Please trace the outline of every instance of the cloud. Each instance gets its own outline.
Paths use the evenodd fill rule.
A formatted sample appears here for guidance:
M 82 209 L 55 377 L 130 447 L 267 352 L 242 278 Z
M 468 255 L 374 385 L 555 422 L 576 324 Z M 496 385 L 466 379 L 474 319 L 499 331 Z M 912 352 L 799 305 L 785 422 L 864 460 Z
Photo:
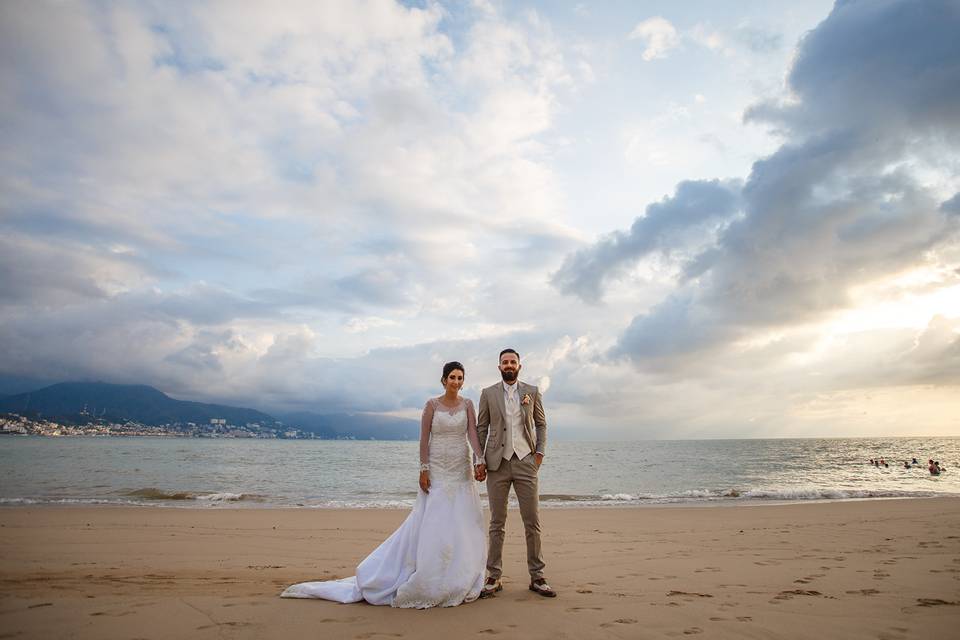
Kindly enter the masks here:
M 783 92 L 754 103 L 745 116 L 768 151 L 746 176 L 714 180 L 718 164 L 756 148 L 732 122 L 743 106 L 693 72 L 663 85 L 658 105 L 630 105 L 618 56 L 668 57 L 695 37 L 670 15 L 640 23 L 633 55 L 601 38 L 611 10 L 590 7 L 589 25 L 570 25 L 571 11 L 531 11 L 493 3 L 412 6 L 383 0 L 353 3 L 286 2 L 272 8 L 213 1 L 171 11 L 165 4 L 42 3 L 13 0 L 0 6 L 0 127 L 0 377 L 144 382 L 188 399 L 227 402 L 267 409 L 413 412 L 433 393 L 441 363 L 458 358 L 468 367 L 468 396 L 496 379 L 495 354 L 507 344 L 521 349 L 528 379 L 548 388 L 550 425 L 591 436 L 776 435 L 769 427 L 821 419 L 825 397 L 854 406 L 865 391 L 952 384 L 958 311 L 948 299 L 960 268 L 956 130 L 955 13 L 948 3 L 842 3 L 800 43 Z M 706 11 L 701 36 L 737 56 L 710 73 L 740 96 L 745 82 L 734 67 L 772 62 L 778 38 L 745 22 L 715 30 Z M 636 188 L 669 196 L 635 206 L 633 224 L 621 223 L 623 192 Z M 586 216 L 570 196 L 581 191 L 597 195 Z M 588 83 L 619 93 L 598 107 Z M 622 229 L 585 243 L 601 224 Z M 882 314 L 882 327 L 857 312 Z
M 635 26 L 628 36 L 630 40 L 638 39 L 644 41 L 645 47 L 641 58 L 646 61 L 663 58 L 680 44 L 680 37 L 676 29 L 671 22 L 659 16 L 655 16 L 642 21 Z
M 559 189 L 541 137 L 553 127 L 560 94 L 577 89 L 580 62 L 534 11 L 509 20 L 493 4 L 448 11 L 436 4 L 421 9 L 378 0 L 358 3 L 285 3 L 269 9 L 214 1 L 171 12 L 164 5 L 5 3 L 0 9 L 0 107 L 5 142 L 0 152 L 0 374 L 145 382 L 199 399 L 234 399 L 267 407 L 329 404 L 348 410 L 395 409 L 408 398 L 409 377 L 397 359 L 397 385 L 368 385 L 373 351 L 410 345 L 488 339 L 532 326 L 531 314 L 543 314 L 543 301 L 525 302 L 507 323 L 496 299 L 522 297 L 517 283 L 540 285 L 575 233 L 558 219 Z
M 952 197 L 941 204 L 940 209 L 945 212 L 956 215 L 956 214 L 960 214 L 960 191 Z
M 960 90 L 955 81 L 958 75 L 960 44 L 954 36 L 960 12 L 955 3 L 944 0 L 920 3 L 886 0 L 879 2 L 838 2 L 828 17 L 802 40 L 787 80 L 788 99 L 761 102 L 747 111 L 746 119 L 764 122 L 781 127 L 794 136 L 830 135 L 839 130 L 881 135 L 879 146 L 904 144 L 908 133 L 914 132 L 930 141 L 938 134 L 950 136 L 954 144 L 960 122 Z M 887 155 L 897 152 L 897 148 L 887 149 Z
M 739 205 L 715 208 L 713 222 L 722 222 L 714 238 L 693 257 L 675 249 L 684 247 L 684 234 L 704 221 L 697 215 L 671 217 L 671 236 L 659 235 L 649 213 L 635 221 L 629 232 L 618 232 L 568 256 L 553 282 L 561 291 L 595 301 L 602 293 L 602 284 L 621 274 L 624 261 L 639 259 L 654 247 L 677 264 L 676 289 L 655 307 L 634 317 L 610 353 L 638 363 L 657 362 L 661 366 L 696 366 L 699 358 L 725 353 L 757 331 L 787 330 L 820 321 L 851 305 L 851 291 L 856 286 L 943 259 L 957 244 L 960 225 L 939 193 L 948 176 L 940 169 L 934 182 L 911 171 L 910 160 L 938 153 L 956 157 L 955 141 L 960 128 L 960 42 L 953 36 L 960 27 L 960 14 L 953 3 L 839 2 L 828 18 L 802 40 L 787 79 L 789 98 L 759 103 L 747 111 L 747 121 L 775 126 L 785 143 L 770 156 L 756 162 L 741 191 L 734 188 L 726 200 Z M 662 204 L 665 210 L 684 195 L 679 187 L 675 198 Z
M 685 239 L 704 237 L 717 230 L 720 223 L 730 218 L 737 212 L 739 204 L 739 185 L 735 182 L 707 181 L 685 181 L 678 184 L 675 194 L 647 207 L 644 216 L 636 219 L 629 231 L 614 233 L 594 245 L 568 256 L 559 270 L 552 277 L 552 281 L 563 293 L 576 295 L 588 302 L 597 302 L 602 298 L 604 282 L 622 272 L 624 268 L 655 251 L 669 253 L 682 251 Z

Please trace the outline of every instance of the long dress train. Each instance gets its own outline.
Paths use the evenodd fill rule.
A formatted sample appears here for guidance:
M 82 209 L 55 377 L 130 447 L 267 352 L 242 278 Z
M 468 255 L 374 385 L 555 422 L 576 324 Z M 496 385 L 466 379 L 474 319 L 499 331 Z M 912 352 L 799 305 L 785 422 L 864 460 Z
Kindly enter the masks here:
M 372 604 L 408 608 L 424 608 L 436 606 L 453 606 L 474 600 L 479 596 L 484 580 L 487 546 L 478 487 L 473 477 L 470 448 L 478 455 L 480 450 L 476 432 L 476 419 L 472 402 L 464 399 L 458 407 L 449 410 L 436 399 L 430 399 L 425 406 L 421 423 L 421 461 L 430 463 L 430 493 L 419 491 L 413 510 L 397 530 L 358 565 L 355 576 L 338 580 L 295 584 L 285 590 L 281 597 L 300 598 L 320 598 L 345 603 L 366 601 Z

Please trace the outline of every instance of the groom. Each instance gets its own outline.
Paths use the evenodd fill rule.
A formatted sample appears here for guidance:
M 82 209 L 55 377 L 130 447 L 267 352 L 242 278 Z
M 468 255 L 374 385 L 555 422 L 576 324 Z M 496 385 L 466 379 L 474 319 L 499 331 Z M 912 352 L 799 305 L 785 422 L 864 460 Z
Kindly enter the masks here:
M 547 583 L 543 575 L 544 563 L 541 551 L 538 490 L 538 472 L 543 460 L 546 440 L 546 422 L 541 396 L 537 388 L 517 380 L 521 367 L 519 353 L 507 347 L 500 354 L 499 365 L 502 381 L 483 390 L 480 397 L 477 421 L 478 437 L 484 452 L 484 462 L 476 466 L 477 480 L 486 479 L 490 510 L 489 543 L 487 566 L 488 575 L 480 597 L 490 596 L 501 590 L 502 554 L 509 491 L 512 484 L 517 497 L 525 530 L 528 569 L 531 577 L 530 590 L 546 597 L 555 597 L 556 593 Z

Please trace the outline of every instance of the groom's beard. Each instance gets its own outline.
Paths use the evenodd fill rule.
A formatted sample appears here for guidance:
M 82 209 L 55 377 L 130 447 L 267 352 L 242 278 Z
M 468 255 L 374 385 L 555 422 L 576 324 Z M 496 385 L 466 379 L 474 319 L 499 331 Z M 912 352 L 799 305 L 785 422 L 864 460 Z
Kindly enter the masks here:
M 501 375 L 503 380 L 504 381 L 511 384 L 516 381 L 518 372 L 514 371 L 501 371 Z

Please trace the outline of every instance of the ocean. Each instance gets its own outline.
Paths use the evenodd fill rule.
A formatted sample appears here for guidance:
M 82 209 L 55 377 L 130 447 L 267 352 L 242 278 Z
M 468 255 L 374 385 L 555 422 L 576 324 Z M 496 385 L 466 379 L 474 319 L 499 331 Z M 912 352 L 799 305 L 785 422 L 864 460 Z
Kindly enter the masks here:
M 278 507 L 327 508 L 410 507 L 417 492 L 418 450 L 416 442 L 85 437 L 57 438 L 7 436 L 0 438 L 0 505 L 51 504 L 118 504 L 207 508 Z M 551 441 L 540 475 L 541 504 L 544 508 L 704 504 L 710 505 L 913 497 L 960 496 L 960 438 L 923 438 L 716 440 L 604 442 Z M 936 477 L 929 475 L 926 460 L 938 459 L 947 471 Z M 877 469 L 867 461 L 883 456 L 890 467 Z M 906 470 L 902 463 L 915 457 L 923 464 Z

